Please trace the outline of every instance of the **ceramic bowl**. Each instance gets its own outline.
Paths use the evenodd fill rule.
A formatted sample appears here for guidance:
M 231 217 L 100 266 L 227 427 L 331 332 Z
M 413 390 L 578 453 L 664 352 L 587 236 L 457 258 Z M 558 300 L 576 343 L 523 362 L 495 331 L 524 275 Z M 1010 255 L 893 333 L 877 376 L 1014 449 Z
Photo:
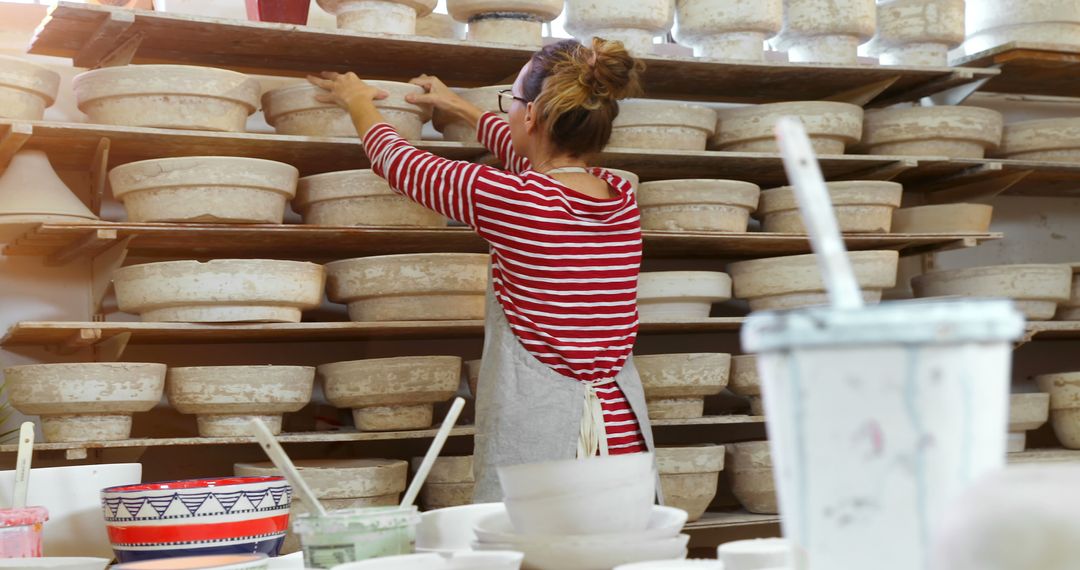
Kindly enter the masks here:
M 646 529 L 639 533 L 610 533 L 589 535 L 589 540 L 598 543 L 607 542 L 613 544 L 654 541 L 676 537 L 684 527 L 688 517 L 687 512 L 678 508 L 654 505 L 652 509 Z M 473 527 L 473 531 L 480 542 L 489 543 L 503 543 L 516 545 L 546 543 L 565 540 L 565 536 L 530 535 L 517 532 L 504 507 L 500 504 L 492 504 L 500 507 L 477 521 Z
M 140 483 L 142 475 L 142 466 L 139 462 L 44 468 L 34 468 L 29 485 L 28 504 L 46 507 L 49 513 L 49 521 L 45 523 L 43 534 L 44 554 L 49 557 L 91 556 L 111 559 L 113 555 L 101 510 L 100 490 L 107 487 Z M 0 504 L 11 505 L 15 471 L 2 471 L 0 475 Z
M 536 570 L 594 570 L 600 568 L 612 568 L 619 565 L 645 561 L 682 559 L 686 557 L 689 535 L 681 534 L 673 538 L 642 542 L 626 542 L 613 549 L 610 543 L 598 543 L 585 536 L 567 539 L 552 543 L 516 546 L 493 543 L 475 543 L 474 548 L 481 551 L 496 550 L 516 550 L 524 553 L 524 567 Z
M 244 554 L 259 553 L 276 557 L 288 530 L 291 489 L 282 477 L 237 477 L 162 482 L 106 488 L 100 494 L 110 541 L 117 558 L 122 563 L 208 554 Z
M 218 554 L 212 555 L 159 559 L 120 564 L 113 567 L 114 570 L 266 570 L 270 567 L 266 554 Z
M 698 559 L 688 559 L 686 560 L 673 560 L 641 562 L 617 566 L 613 570 L 682 570 L 686 569 L 699 570 L 725 570 L 725 565 L 721 562 L 716 560 Z
M 612 481 L 616 480 L 649 478 L 653 477 L 653 454 L 638 454 L 615 455 L 584 460 L 570 460 L 499 467 L 498 476 L 506 498 L 511 499 L 520 499 L 565 494 L 571 489 L 579 491 L 589 489 L 610 487 Z
M 622 478 L 609 480 L 609 487 L 580 490 L 568 485 L 572 492 L 526 498 L 505 500 L 506 508 L 515 529 L 522 534 L 560 535 L 641 532 L 647 528 L 655 495 L 655 479 L 651 474 L 646 477 L 631 479 Z
M 336 566 L 331 570 L 518 570 L 521 566 L 524 554 L 513 551 L 495 551 L 477 552 L 465 551 L 443 556 L 432 553 L 425 553 L 378 558 Z
M 750 570 L 770 568 L 783 568 L 789 564 L 791 548 L 790 544 L 783 538 L 769 538 L 767 539 L 743 540 L 730 542 L 720 545 L 717 549 L 718 559 L 724 563 L 727 570 Z
M 472 541 L 476 539 L 474 528 L 479 522 L 494 514 L 501 514 L 509 526 L 510 522 L 505 510 L 505 505 L 501 503 L 485 503 L 452 507 L 425 512 L 421 514 L 421 521 L 416 530 L 416 552 L 450 553 L 470 550 Z
M 42 558 L 12 558 L 0 559 L 0 569 L 14 569 L 29 570 L 33 569 L 54 570 L 104 570 L 111 560 L 103 558 L 69 557 L 46 557 Z

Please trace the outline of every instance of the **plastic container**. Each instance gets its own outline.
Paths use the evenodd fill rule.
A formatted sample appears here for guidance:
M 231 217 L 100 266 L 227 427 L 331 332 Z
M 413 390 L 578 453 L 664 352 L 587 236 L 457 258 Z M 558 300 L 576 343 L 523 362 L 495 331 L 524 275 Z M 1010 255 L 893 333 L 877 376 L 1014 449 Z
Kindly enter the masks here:
M 414 552 L 416 528 L 420 521 L 418 507 L 378 507 L 332 511 L 325 517 L 317 517 L 310 513 L 298 516 L 293 523 L 293 530 L 299 536 L 304 554 L 305 565 L 310 568 L 329 568 L 346 563 L 382 557 L 409 554 Z
M 31 558 L 43 556 L 42 540 L 43 536 L 42 532 L 44 524 L 49 519 L 47 509 L 39 506 L 16 509 L 0 509 L 0 558 Z
M 253 21 L 285 23 L 303 25 L 307 24 L 311 0 L 246 0 L 246 8 L 248 19 Z
M 1012 344 L 1024 331 L 1024 320 L 1010 301 L 1002 300 L 898 301 L 847 312 L 826 307 L 750 315 L 742 334 L 744 349 L 757 354 L 784 536 L 792 543 L 794 570 L 830 570 L 843 569 L 907 570 L 926 567 L 931 540 L 947 507 L 981 476 L 1005 466 Z

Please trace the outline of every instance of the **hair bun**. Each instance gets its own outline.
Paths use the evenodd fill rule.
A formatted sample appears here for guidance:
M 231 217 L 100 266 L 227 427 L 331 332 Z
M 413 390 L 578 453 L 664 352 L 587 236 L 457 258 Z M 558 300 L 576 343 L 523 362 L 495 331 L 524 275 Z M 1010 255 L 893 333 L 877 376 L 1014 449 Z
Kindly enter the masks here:
M 589 88 L 593 97 L 603 100 L 619 100 L 640 95 L 642 90 L 640 76 L 644 69 L 644 64 L 630 55 L 622 43 L 617 41 L 609 41 L 594 36 L 591 47 L 581 46 L 581 57 L 580 80 L 585 87 Z

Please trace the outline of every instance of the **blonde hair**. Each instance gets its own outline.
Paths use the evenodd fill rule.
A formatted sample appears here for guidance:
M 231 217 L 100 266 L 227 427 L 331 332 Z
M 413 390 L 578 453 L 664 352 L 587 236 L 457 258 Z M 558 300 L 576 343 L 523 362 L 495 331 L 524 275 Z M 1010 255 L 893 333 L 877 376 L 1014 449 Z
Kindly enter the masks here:
M 593 38 L 591 47 L 587 47 L 574 40 L 566 40 L 547 46 L 533 55 L 531 69 L 523 82 L 523 98 L 535 104 L 540 123 L 556 146 L 575 157 L 601 151 L 610 138 L 613 120 L 618 116 L 618 100 L 640 95 L 642 91 L 640 77 L 645 65 L 631 56 L 621 42 Z

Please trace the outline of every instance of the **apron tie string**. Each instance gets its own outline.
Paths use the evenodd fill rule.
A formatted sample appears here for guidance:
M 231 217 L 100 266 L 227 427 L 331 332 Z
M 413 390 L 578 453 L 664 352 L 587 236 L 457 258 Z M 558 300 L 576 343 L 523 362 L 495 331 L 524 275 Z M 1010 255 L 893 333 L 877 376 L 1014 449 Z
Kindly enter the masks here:
M 608 456 L 609 452 L 605 420 L 601 401 L 596 391 L 597 387 L 614 383 L 614 379 L 585 383 L 584 403 L 578 448 L 578 460 L 598 456 Z

